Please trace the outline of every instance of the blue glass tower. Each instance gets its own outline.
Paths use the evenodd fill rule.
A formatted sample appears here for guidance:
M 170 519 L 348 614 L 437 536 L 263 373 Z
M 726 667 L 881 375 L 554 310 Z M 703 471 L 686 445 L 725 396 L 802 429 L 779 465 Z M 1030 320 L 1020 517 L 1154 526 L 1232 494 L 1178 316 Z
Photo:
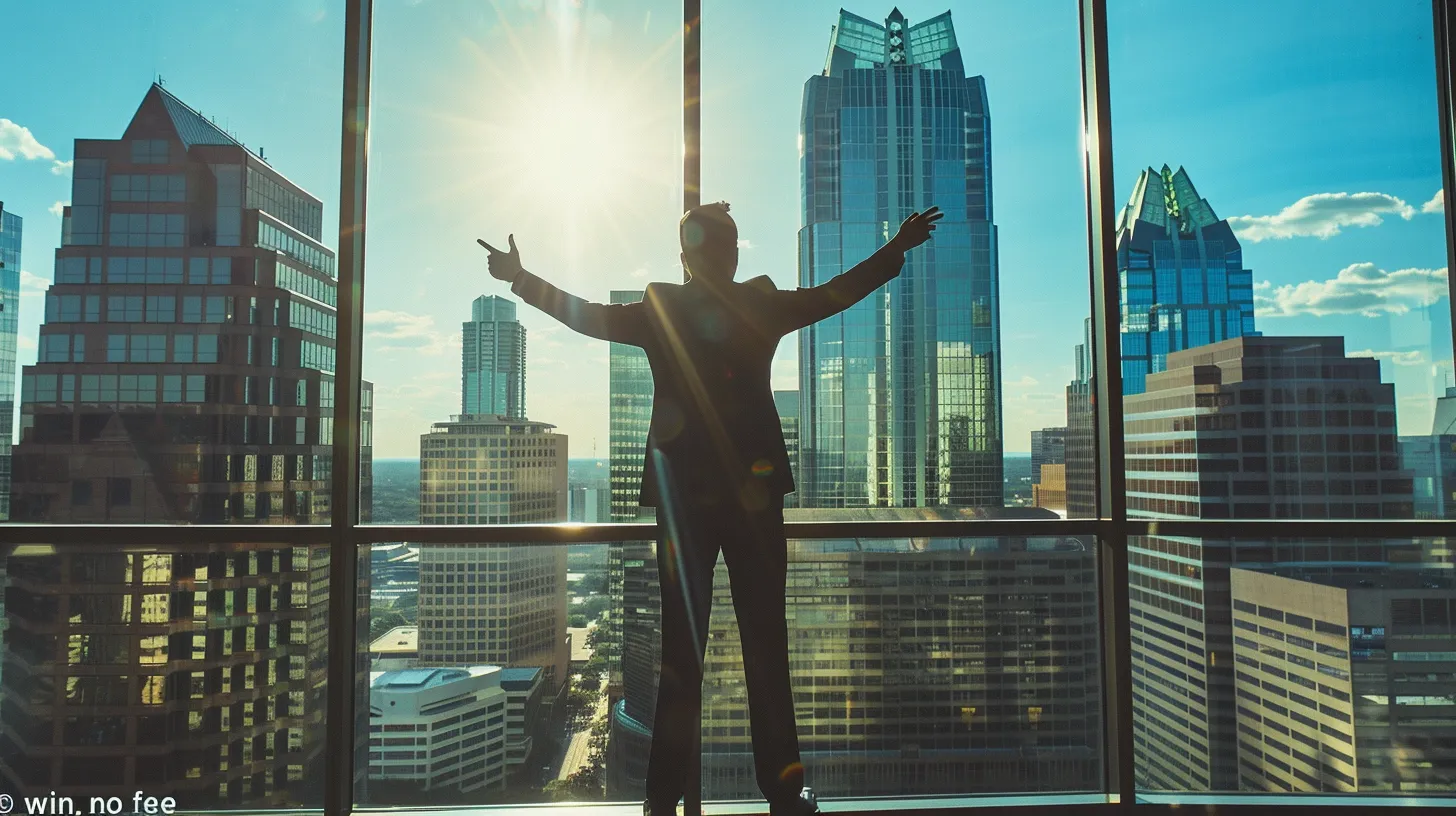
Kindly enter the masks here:
M 946 212 L 933 242 L 913 252 L 900 277 L 848 310 L 799 332 L 801 413 L 799 491 L 803 507 L 1001 506 L 1003 492 L 997 241 L 992 211 L 989 114 L 984 77 L 966 75 L 949 12 L 912 26 L 897 9 L 881 24 L 841 11 L 825 69 L 805 84 L 801 126 L 802 224 L 799 245 L 800 286 L 819 285 L 872 254 L 910 213 L 936 204 Z
M 1122 369 L 1125 394 L 1143 394 L 1147 375 L 1165 370 L 1168 353 L 1237 337 L 1255 335 L 1251 270 L 1243 268 L 1242 249 L 1226 220 L 1219 219 L 1207 201 L 1199 196 L 1184 168 L 1174 172 L 1165 164 L 1160 172 L 1149 167 L 1141 173 L 1127 206 L 1119 213 L 1117 243 L 1121 295 Z
M 0 201 L 0 520 L 9 519 L 11 474 L 11 449 L 13 441 L 15 382 L 16 377 L 20 264 L 23 224 L 21 217 L 4 209 L 4 204 Z
M 516 320 L 516 303 L 498 296 L 483 296 L 473 300 L 471 321 L 462 323 L 462 415 L 500 415 L 515 419 L 525 419 L 525 328 Z

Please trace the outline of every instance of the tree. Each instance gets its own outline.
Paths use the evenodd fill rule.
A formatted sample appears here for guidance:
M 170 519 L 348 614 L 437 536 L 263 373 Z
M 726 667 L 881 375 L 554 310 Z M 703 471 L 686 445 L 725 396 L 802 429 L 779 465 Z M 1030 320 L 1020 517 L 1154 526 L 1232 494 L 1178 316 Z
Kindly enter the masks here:
M 568 627 L 575 628 L 579 628 L 587 626 L 588 620 L 585 615 L 579 614 L 571 614 L 568 619 Z
M 377 639 L 396 627 L 408 625 L 409 621 L 400 613 L 392 611 L 383 611 L 373 615 L 370 625 L 370 641 Z

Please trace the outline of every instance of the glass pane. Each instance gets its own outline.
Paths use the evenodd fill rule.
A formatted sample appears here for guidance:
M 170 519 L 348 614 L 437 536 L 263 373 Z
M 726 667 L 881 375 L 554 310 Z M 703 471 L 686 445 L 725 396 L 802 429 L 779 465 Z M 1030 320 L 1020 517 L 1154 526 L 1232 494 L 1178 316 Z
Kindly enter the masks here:
M 1132 1 L 1111 5 L 1109 21 L 1116 179 L 1123 208 L 1117 226 L 1129 515 L 1146 519 L 1359 519 L 1447 517 L 1450 490 L 1451 322 L 1430 5 L 1418 2 L 1324 4 L 1318 16 L 1298 2 L 1222 4 L 1219 8 Z M 1456 785 L 1445 732 L 1437 719 L 1364 726 L 1346 671 L 1341 715 L 1329 714 L 1319 688 L 1329 681 L 1259 657 L 1247 672 L 1239 627 L 1241 590 L 1235 566 L 1285 577 L 1246 579 L 1256 602 L 1318 619 L 1311 609 L 1341 618 L 1362 592 L 1450 592 L 1434 562 L 1450 563 L 1444 542 L 1224 542 L 1155 538 L 1134 546 L 1132 588 L 1137 780 L 1148 791 L 1441 792 Z M 1219 55 L 1205 71 L 1154 70 L 1149 61 L 1149 36 L 1175 35 L 1186 52 Z M 1304 731 L 1293 725 L 1295 695 L 1320 701 Z M 1349 624 L 1380 626 L 1382 609 L 1351 606 Z M 1388 686 L 1400 665 L 1381 657 L 1367 683 Z
M 790 540 L 784 591 L 794 715 L 806 783 L 825 799 L 882 796 L 951 797 L 980 793 L 1097 791 L 1101 786 L 1100 666 L 1095 565 L 1091 540 L 1047 538 Z M 660 713 L 664 615 L 659 599 L 658 544 L 638 542 L 564 547 L 498 547 L 403 543 L 376 546 L 372 555 L 369 804 L 455 804 L 642 800 L 654 730 L 692 719 L 686 712 Z M 704 800 L 763 799 L 755 776 L 742 648 L 726 563 L 719 559 L 710 585 L 714 608 L 707 629 L 702 728 Z M 739 593 L 761 590 L 768 564 L 744 560 Z M 427 703 L 459 691 L 470 702 L 435 714 Z M 606 593 L 619 564 L 623 603 L 618 607 Z M 805 518 L 811 511 L 789 510 L 788 521 Z M 755 594 L 745 609 L 767 602 Z
M 313 0 L 258 14 L 251 3 L 192 3 L 167 1 L 136 8 L 101 3 L 81 21 L 49 4 L 6 13 L 8 26 L 35 33 L 6 52 L 16 60 L 8 85 L 5 133 L 0 150 L 6 169 L 0 279 L 0 499 L 11 521 L 33 523 L 328 523 L 330 495 L 335 289 L 333 203 L 338 187 L 343 0 Z
M 79 814 L 97 797 L 119 812 L 176 812 L 267 807 L 322 808 L 325 755 L 329 561 L 326 547 L 276 544 L 145 546 L 100 543 L 68 546 L 22 545 L 3 550 L 5 631 L 0 709 L 0 766 L 5 792 L 19 799 L 49 802 L 70 799 Z
M 548 449 L 576 459 L 607 460 L 610 446 L 607 343 L 571 331 L 487 273 L 487 253 L 475 239 L 506 249 L 513 235 L 526 269 L 573 294 L 602 303 L 639 299 L 649 281 L 682 281 L 675 226 L 682 213 L 682 6 L 673 0 L 639 0 L 607 6 L 562 4 L 447 2 L 381 4 L 376 10 L 364 366 L 366 377 L 379 384 L 371 434 L 378 458 L 427 463 L 425 506 L 400 513 L 381 508 L 375 519 L 439 524 L 565 521 L 567 484 L 528 485 L 505 467 Z M 512 501 L 530 490 L 532 501 Z
M 929 243 L 908 253 L 898 276 L 875 278 L 833 309 L 849 308 L 787 333 L 773 358 L 772 379 L 794 478 L 788 506 L 820 509 L 954 507 L 968 516 L 1052 516 L 1066 513 L 1064 440 L 1068 385 L 1078 383 L 1074 352 L 1089 314 L 1080 110 L 1078 9 L 1075 3 L 909 2 L 850 13 L 834 3 L 709 2 L 703 11 L 703 200 L 729 200 L 739 228 L 739 281 L 764 276 L 780 291 L 823 285 L 873 255 L 912 212 L 938 205 L 946 215 Z
M 1130 549 L 1134 707 L 1138 784 L 1148 792 L 1218 791 L 1371 794 L 1408 797 L 1440 797 L 1456 793 L 1456 696 L 1456 586 L 1451 577 L 1450 545 L 1446 539 L 1324 539 L 1226 540 L 1158 536 L 1133 539 Z

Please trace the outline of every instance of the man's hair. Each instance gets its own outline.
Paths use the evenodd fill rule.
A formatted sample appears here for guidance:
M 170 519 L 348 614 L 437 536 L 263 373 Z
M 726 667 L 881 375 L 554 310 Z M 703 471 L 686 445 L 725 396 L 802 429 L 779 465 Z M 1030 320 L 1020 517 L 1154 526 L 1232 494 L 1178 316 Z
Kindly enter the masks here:
M 695 261 L 709 265 L 732 264 L 736 256 L 738 233 L 736 224 L 729 214 L 730 204 L 720 201 L 693 207 L 686 212 L 680 222 L 680 239 L 682 248 L 689 260 L 689 269 L 693 267 Z

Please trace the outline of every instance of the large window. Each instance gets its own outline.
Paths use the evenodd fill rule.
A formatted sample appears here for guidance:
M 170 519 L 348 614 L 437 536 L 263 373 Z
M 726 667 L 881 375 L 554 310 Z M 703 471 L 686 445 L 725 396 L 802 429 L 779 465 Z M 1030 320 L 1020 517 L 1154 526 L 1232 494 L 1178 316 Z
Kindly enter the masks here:
M 622 310 L 687 277 L 677 223 L 687 207 L 725 200 L 736 223 L 737 281 L 783 290 L 823 285 L 875 254 L 909 213 L 937 205 L 946 215 L 931 240 L 865 298 L 779 339 L 766 376 L 787 456 L 751 470 L 786 485 L 788 663 L 805 781 L 838 812 L 1024 804 L 1078 810 L 1456 803 L 1456 575 L 1448 533 L 1456 511 L 1456 395 L 1449 277 L 1453 27 L 1448 0 L 1180 3 L 1169 0 L 905 0 L 881 5 L 733 0 L 522 1 L 332 0 L 261 4 L 154 1 L 74 15 L 42 3 L 7 13 L 6 105 L 0 125 L 0 614 L 0 805 L 53 796 L 94 812 L 186 810 L 433 808 L 641 802 L 655 729 L 664 619 L 657 541 L 671 526 L 640 499 L 656 389 L 647 350 L 575 333 L 488 274 L 482 238 L 563 291 Z M 746 813 L 761 797 L 732 581 L 720 558 L 706 632 L 700 763 L 689 764 L 687 806 Z

